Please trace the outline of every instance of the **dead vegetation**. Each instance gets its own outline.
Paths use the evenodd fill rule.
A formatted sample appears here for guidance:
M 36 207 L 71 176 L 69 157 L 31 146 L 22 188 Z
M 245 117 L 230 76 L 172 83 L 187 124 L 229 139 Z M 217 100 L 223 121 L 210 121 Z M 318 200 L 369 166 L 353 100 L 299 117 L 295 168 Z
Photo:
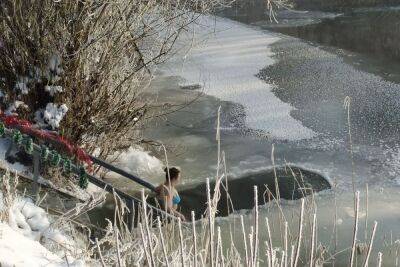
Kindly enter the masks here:
M 65 117 L 61 121 L 59 127 L 62 134 L 73 141 L 85 146 L 90 153 L 98 147 L 100 156 L 105 157 L 138 141 L 141 127 L 145 114 L 151 111 L 151 101 L 140 97 L 151 79 L 153 68 L 174 53 L 174 44 L 182 33 L 190 33 L 189 25 L 195 22 L 199 15 L 209 13 L 215 8 L 224 4 L 224 0 L 184 1 L 152 1 L 132 0 L 100 1 L 6 0 L 0 2 L 0 87 L 2 91 L 2 110 L 11 113 L 17 113 L 21 117 L 38 123 L 41 127 L 53 129 L 57 128 L 56 117 L 51 115 L 51 108 Z M 68 111 L 61 109 L 61 104 L 65 104 Z

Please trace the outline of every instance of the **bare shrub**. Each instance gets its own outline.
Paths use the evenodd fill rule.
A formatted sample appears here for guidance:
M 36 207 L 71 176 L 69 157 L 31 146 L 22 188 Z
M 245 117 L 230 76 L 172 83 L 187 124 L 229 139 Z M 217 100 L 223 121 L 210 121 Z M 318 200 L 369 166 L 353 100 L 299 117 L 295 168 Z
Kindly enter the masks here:
M 149 100 L 140 97 L 151 78 L 152 68 L 166 59 L 173 51 L 176 40 L 182 33 L 189 30 L 188 25 L 195 22 L 197 17 L 211 11 L 225 0 L 183 1 L 166 0 L 162 1 L 125 0 L 105 1 L 4 0 L 0 4 L 0 87 L 2 91 L 1 106 L 8 114 L 17 113 L 20 117 L 36 122 L 38 126 L 55 130 L 59 128 L 60 132 L 73 141 L 85 146 L 91 153 L 95 148 L 100 147 L 100 156 L 110 155 L 114 151 L 128 147 L 137 140 L 144 117 L 149 110 Z

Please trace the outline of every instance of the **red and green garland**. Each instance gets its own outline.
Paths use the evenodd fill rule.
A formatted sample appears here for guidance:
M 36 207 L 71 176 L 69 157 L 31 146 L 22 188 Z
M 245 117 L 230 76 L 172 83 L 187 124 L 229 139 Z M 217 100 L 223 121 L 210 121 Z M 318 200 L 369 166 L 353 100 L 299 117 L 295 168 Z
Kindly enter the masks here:
M 31 123 L 27 120 L 19 119 L 15 116 L 8 116 L 3 113 L 0 113 L 0 119 L 6 127 L 11 128 L 17 129 L 23 133 L 40 139 L 44 141 L 52 141 L 57 143 L 61 145 L 65 149 L 66 153 L 70 155 L 75 157 L 79 162 L 86 164 L 89 171 L 93 170 L 92 169 L 92 161 L 90 157 L 83 149 L 69 141 L 69 140 L 55 133 L 50 132 L 43 130 L 33 128 Z M 19 138 L 17 135 L 15 138 Z M 28 143 L 27 147 L 30 147 Z M 19 141 L 18 139 L 14 141 Z

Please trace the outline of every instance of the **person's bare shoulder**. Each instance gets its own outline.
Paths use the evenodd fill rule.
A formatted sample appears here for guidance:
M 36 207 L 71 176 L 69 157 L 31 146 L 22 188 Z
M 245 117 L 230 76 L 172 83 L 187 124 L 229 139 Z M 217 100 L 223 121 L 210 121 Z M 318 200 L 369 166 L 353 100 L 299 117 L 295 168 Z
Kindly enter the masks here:
M 170 195 L 169 194 L 169 190 L 167 186 L 163 184 L 162 184 L 158 186 L 157 189 L 158 195 L 161 197 Z

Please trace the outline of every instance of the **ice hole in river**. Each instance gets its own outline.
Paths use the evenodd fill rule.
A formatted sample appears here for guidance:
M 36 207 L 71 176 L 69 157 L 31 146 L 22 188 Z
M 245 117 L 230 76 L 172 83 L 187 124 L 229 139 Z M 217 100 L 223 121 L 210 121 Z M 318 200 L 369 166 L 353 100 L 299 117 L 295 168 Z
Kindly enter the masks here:
M 227 197 L 224 187 L 220 187 L 221 192 L 218 204 L 218 209 L 217 216 L 226 216 L 234 211 L 247 209 L 248 211 L 254 207 L 254 186 L 258 186 L 258 201 L 259 205 L 263 205 L 276 197 L 275 177 L 273 168 L 255 173 L 250 173 L 234 179 L 228 179 L 228 189 L 230 197 L 229 206 L 228 205 Z M 283 167 L 275 168 L 277 178 L 280 197 L 287 200 L 296 200 L 316 192 L 326 190 L 331 188 L 330 184 L 324 176 L 313 171 L 294 166 L 288 167 Z M 205 215 L 207 206 L 206 183 L 201 183 L 190 187 L 177 189 L 182 199 L 180 206 L 181 212 L 189 218 L 192 210 L 195 211 L 195 217 L 198 219 Z M 213 191 L 216 181 L 210 182 L 211 193 L 213 196 Z M 225 184 L 224 178 L 222 183 Z

